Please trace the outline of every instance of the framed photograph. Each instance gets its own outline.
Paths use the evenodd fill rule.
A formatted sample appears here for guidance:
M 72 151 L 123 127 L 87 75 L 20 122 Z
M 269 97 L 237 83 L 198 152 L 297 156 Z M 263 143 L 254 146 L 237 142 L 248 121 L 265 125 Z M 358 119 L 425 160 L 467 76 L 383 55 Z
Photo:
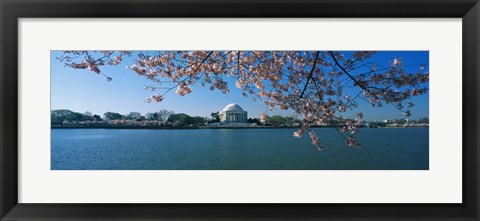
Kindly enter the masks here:
M 344 220 L 376 219 L 383 220 L 479 220 L 478 86 L 480 5 L 477 0 L 459 1 L 320 1 L 161 1 L 13 1 L 3 0 L 1 4 L 1 72 L 0 76 L 1 220 L 91 220 L 122 219 L 135 220 L 232 219 L 269 220 L 275 219 Z

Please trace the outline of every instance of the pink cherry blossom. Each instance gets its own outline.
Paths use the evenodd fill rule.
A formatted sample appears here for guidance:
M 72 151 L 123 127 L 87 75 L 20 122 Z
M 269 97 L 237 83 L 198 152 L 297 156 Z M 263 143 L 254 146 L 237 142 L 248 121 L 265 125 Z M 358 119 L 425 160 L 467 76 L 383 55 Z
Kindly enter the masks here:
M 161 95 L 155 94 L 151 96 L 151 99 L 155 102 L 160 102 L 165 98 Z
M 259 118 L 260 118 L 260 122 L 263 123 L 265 123 L 267 118 L 267 115 L 264 113 L 262 113 Z
M 317 147 L 318 150 L 321 151 L 324 149 L 324 146 L 320 144 L 320 142 L 317 136 L 314 131 L 309 131 L 309 134 L 312 141 L 312 144 Z

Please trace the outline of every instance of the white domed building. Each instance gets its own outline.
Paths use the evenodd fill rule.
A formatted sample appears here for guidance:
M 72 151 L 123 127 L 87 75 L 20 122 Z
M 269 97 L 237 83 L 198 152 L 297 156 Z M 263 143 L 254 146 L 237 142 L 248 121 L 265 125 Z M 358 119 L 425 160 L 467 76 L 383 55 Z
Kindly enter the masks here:
M 225 106 L 225 108 L 221 111 L 219 111 L 219 115 L 221 123 L 247 123 L 248 118 L 247 117 L 247 111 L 244 111 L 238 104 L 232 103 Z

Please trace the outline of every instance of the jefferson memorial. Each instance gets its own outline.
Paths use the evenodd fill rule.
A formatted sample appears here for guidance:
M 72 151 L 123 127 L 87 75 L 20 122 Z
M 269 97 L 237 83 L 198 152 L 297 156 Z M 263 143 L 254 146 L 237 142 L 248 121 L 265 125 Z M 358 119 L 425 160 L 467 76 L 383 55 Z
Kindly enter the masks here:
M 247 111 L 244 111 L 238 104 L 232 103 L 225 106 L 225 108 L 221 111 L 219 111 L 219 115 L 221 123 L 246 123 L 248 119 L 247 116 Z

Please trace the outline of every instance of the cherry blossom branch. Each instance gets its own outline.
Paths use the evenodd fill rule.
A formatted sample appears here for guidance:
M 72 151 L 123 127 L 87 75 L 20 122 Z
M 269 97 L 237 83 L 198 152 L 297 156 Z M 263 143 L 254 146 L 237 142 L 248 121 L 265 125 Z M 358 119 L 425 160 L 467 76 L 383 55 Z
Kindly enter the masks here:
M 338 67 L 351 79 L 360 87 L 364 90 L 370 93 L 371 95 L 371 92 L 356 80 L 353 76 L 348 73 L 343 66 L 341 66 L 333 53 L 333 52 L 330 51 L 329 53 L 330 55 L 331 56 Z
M 315 58 L 314 63 L 312 67 L 306 83 L 303 90 L 297 99 L 297 100 L 301 99 L 304 94 L 306 90 L 310 80 L 313 76 L 314 69 L 315 69 L 319 54 L 319 51 L 317 51 L 315 55 Z
M 160 95 L 162 97 L 170 91 L 174 89 L 174 88 L 179 86 L 179 85 L 183 83 L 191 77 L 191 75 L 183 79 L 174 86 L 170 88 Z M 192 74 L 196 72 L 206 60 L 210 57 L 213 52 L 214 51 L 210 51 L 210 52 L 201 62 L 194 70 L 192 73 Z

